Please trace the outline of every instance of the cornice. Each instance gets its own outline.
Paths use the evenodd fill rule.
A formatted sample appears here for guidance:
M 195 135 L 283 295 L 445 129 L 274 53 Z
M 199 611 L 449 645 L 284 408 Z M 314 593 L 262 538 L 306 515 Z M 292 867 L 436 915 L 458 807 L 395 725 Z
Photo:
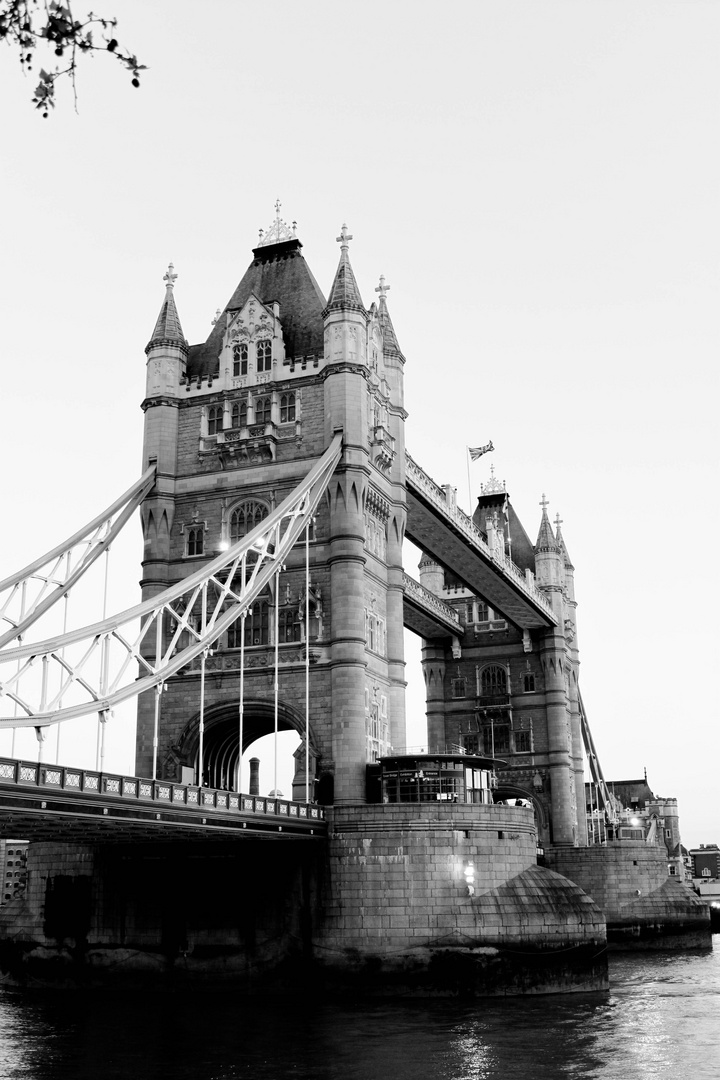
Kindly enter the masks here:
M 181 407 L 182 402 L 176 398 L 165 395 L 159 395 L 145 398 L 141 404 L 142 411 L 146 412 L 149 408 L 159 406 L 165 406 L 177 408 Z

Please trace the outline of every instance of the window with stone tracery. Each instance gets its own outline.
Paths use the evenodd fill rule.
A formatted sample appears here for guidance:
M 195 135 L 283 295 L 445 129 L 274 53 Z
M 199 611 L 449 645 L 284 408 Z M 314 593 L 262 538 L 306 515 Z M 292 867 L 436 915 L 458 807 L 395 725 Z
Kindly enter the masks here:
M 299 642 L 301 639 L 301 625 L 297 606 L 281 608 L 278 613 L 278 639 L 280 644 L 290 642 Z
M 270 340 L 263 340 L 256 342 L 256 369 L 258 373 L 266 372 L 271 370 L 272 359 L 272 345 Z
M 375 613 L 366 609 L 365 613 L 366 645 L 369 650 L 383 656 L 385 655 L 385 620 L 376 615 Z
M 229 527 L 229 538 L 232 545 L 253 530 L 263 520 L 268 516 L 269 510 L 268 506 L 256 500 L 248 500 L 235 507 L 231 513 Z
M 280 400 L 280 423 L 288 423 L 296 420 L 296 402 L 294 393 L 282 394 Z
M 507 672 L 505 668 L 497 664 L 495 665 L 489 665 L 482 670 L 480 682 L 480 691 L 482 696 L 498 696 L 507 695 L 508 691 L 508 687 Z
M 214 435 L 222 431 L 223 425 L 223 410 L 222 406 L 213 406 L 208 411 L 208 435 Z
M 255 424 L 266 424 L 271 422 L 271 400 L 270 396 L 266 396 L 257 398 L 254 403 L 255 409 Z
M 516 753 L 528 753 L 532 751 L 532 732 L 529 730 L 523 730 L 521 731 L 515 731 L 513 734 L 514 749 Z
M 244 376 L 248 374 L 248 345 L 245 343 L 240 343 L 233 346 L 233 377 Z
M 260 599 L 255 601 L 245 621 L 245 646 L 252 646 L 265 645 L 269 643 L 269 605 L 267 599 Z
M 247 414 L 248 408 L 246 400 L 241 402 L 237 402 L 232 405 L 231 416 L 231 424 L 233 428 L 237 428 L 247 426 Z
M 366 513 L 364 516 L 365 528 L 365 545 L 366 549 L 376 555 L 381 559 L 385 559 L 387 550 L 386 529 L 386 525 L 371 514 Z
M 190 527 L 187 532 L 186 550 L 187 556 L 198 556 L 204 554 L 204 530 L 202 526 Z

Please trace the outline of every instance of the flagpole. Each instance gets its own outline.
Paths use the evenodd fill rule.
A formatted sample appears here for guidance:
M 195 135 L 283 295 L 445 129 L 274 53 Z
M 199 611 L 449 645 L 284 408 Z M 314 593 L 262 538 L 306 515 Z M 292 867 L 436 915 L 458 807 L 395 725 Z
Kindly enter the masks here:
M 470 457 L 470 451 L 469 447 L 466 447 L 466 458 L 468 479 L 469 509 L 471 519 L 473 515 L 473 510 L 471 486 Z

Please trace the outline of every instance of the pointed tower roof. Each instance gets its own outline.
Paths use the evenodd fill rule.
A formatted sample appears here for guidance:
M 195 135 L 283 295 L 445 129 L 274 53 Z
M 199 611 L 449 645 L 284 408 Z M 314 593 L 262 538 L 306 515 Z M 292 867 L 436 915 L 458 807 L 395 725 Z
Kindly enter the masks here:
M 536 552 L 546 551 L 553 552 L 558 552 L 558 547 L 547 513 L 548 502 L 544 493 L 541 501 L 542 513 L 541 523 L 535 548 Z
M 251 293 L 265 304 L 278 302 L 286 352 L 289 358 L 312 354 L 322 356 L 324 347 L 324 331 L 322 314 L 326 301 L 302 254 L 302 243 L 297 237 L 296 222 L 289 226 L 279 216 L 280 203 L 276 202 L 276 220 L 267 231 L 260 231 L 259 243 L 252 251 L 253 259 L 224 309 L 213 319 L 213 329 L 204 343 L 191 346 L 188 359 L 188 378 L 216 373 L 226 327 L 225 314 L 242 309 Z
M 153 347 L 163 344 L 172 344 L 181 346 L 187 350 L 187 343 L 183 333 L 173 295 L 174 283 L 178 275 L 174 271 L 174 265 L 170 263 L 163 279 L 166 283 L 166 294 L 151 338 L 146 348 L 146 353 Z
M 561 527 L 562 521 L 558 513 L 555 518 L 556 532 L 556 542 L 558 550 L 563 557 L 566 568 L 574 570 L 570 557 L 561 532 Z
M 374 291 L 379 294 L 378 317 L 383 333 L 383 350 L 386 355 L 394 355 L 404 362 L 405 359 L 399 346 L 387 306 L 386 294 L 390 287 L 385 284 L 385 278 L 381 274 L 378 286 Z
M 354 238 L 348 233 L 347 225 L 343 224 L 340 235 L 337 239 L 341 246 L 341 253 L 338 268 L 334 279 L 325 313 L 335 310 L 352 310 L 361 311 L 366 315 L 366 310 L 363 304 L 349 258 L 349 241 Z

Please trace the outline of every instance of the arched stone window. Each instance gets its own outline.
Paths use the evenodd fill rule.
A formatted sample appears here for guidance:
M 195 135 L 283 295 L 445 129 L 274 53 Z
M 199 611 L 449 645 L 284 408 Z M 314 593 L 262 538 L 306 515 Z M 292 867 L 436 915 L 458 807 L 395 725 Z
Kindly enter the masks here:
M 272 345 L 270 340 L 264 339 L 256 342 L 256 371 L 260 373 L 271 370 L 272 356 Z
M 504 696 L 508 694 L 507 677 L 507 673 L 505 668 L 496 664 L 494 665 L 489 665 L 482 670 L 481 675 L 481 692 L 482 696 Z
M 255 424 L 268 424 L 271 420 L 271 400 L 270 396 L 259 397 L 255 401 Z
M 280 423 L 287 423 L 295 421 L 296 417 L 296 401 L 294 392 L 281 395 L 280 402 Z
M 222 431 L 223 425 L 223 410 L 222 406 L 214 406 L 208 409 L 208 435 L 214 435 Z
M 260 598 L 253 603 L 252 610 L 248 615 L 245 621 L 245 646 L 252 646 L 265 645 L 269 643 L 269 606 L 266 598 Z
M 188 528 L 187 534 L 187 556 L 198 556 L 204 554 L 204 530 L 202 526 Z
M 233 351 L 233 377 L 245 376 L 248 372 L 248 345 L 245 343 L 234 344 Z
M 301 637 L 301 630 L 299 616 L 297 606 L 280 608 L 278 615 L 279 630 L 278 637 L 279 643 L 300 641 Z
M 246 400 L 240 402 L 236 402 L 232 405 L 231 416 L 231 424 L 232 428 L 237 428 L 247 426 L 247 412 L 248 408 Z
M 535 674 L 526 671 L 523 675 L 523 689 L 525 693 L 535 692 Z
M 230 542 L 233 544 L 253 530 L 263 520 L 268 516 L 269 508 L 263 503 L 256 500 L 248 500 L 235 507 L 231 513 L 229 535 Z

